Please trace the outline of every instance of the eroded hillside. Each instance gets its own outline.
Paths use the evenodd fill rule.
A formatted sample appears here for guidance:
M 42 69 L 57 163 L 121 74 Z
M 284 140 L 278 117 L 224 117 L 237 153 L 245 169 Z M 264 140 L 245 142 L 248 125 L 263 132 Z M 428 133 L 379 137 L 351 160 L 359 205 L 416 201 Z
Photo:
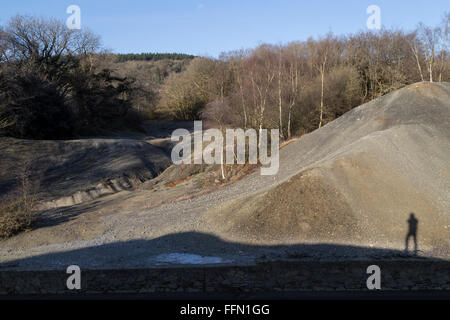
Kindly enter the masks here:
M 103 197 L 90 204 L 86 203 L 51 212 L 56 218 L 53 223 L 1 242 L 2 260 L 9 261 L 29 257 L 26 263 L 36 262 L 30 257 L 41 254 L 40 264 L 50 263 L 45 254 L 52 252 L 67 252 L 66 259 L 76 255 L 76 249 L 141 240 L 139 247 L 122 252 L 120 244 L 109 251 L 96 250 L 96 259 L 116 266 L 124 263 L 122 257 L 127 255 L 127 266 L 152 263 L 152 257 L 159 253 L 174 250 L 224 256 L 228 259 L 250 259 L 258 255 L 268 245 L 272 246 L 270 253 L 264 251 L 264 256 L 278 255 L 275 245 L 296 245 L 310 243 L 323 243 L 403 250 L 409 214 L 414 213 L 419 222 L 419 247 L 425 255 L 448 257 L 450 242 L 450 83 L 417 83 L 355 108 L 329 124 L 285 146 L 280 152 L 280 170 L 275 176 L 262 176 L 258 169 L 237 182 L 202 193 L 190 192 L 200 190 L 198 175 L 187 176 L 172 186 L 153 184 L 135 191 L 126 191 Z M 224 251 L 212 243 L 185 237 L 193 232 L 211 234 L 236 245 Z M 155 247 L 150 240 L 160 239 L 171 236 L 171 242 L 161 242 Z M 172 167 L 165 175 L 177 173 Z M 85 264 L 95 263 L 86 257 Z M 334 256 L 336 252 L 320 252 Z

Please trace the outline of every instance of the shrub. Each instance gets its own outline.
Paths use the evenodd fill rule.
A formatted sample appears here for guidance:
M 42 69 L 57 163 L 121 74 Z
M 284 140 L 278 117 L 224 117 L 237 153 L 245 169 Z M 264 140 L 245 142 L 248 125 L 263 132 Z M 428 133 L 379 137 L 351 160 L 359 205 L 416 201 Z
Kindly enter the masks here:
M 64 138 L 72 136 L 74 131 L 73 120 L 74 116 L 71 110 L 66 104 L 64 98 L 60 92 L 57 85 L 38 74 L 25 73 L 23 74 L 17 73 L 9 76 L 7 81 L 3 80 L 3 84 L 0 89 L 0 117 L 11 124 L 1 129 L 4 135 L 25 138 L 43 139 L 58 138 Z
M 0 238 L 7 238 L 22 231 L 28 230 L 36 220 L 37 216 L 36 212 L 34 210 L 34 198 L 29 199 L 21 197 L 22 198 L 3 201 L 0 205 Z
M 22 231 L 29 230 L 37 218 L 37 213 L 35 209 L 36 202 L 36 198 L 35 194 L 32 190 L 29 175 L 30 168 L 28 163 L 26 163 L 21 166 L 22 170 L 18 180 L 20 183 L 20 195 L 10 195 L 6 198 L 0 199 L 0 239 L 10 237 Z

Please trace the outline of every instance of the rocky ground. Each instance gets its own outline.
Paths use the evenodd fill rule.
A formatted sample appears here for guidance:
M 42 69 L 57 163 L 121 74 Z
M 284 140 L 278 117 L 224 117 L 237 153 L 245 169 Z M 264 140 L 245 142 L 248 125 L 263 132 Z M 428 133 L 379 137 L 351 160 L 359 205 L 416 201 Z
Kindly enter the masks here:
M 158 136 L 143 139 L 89 140 L 89 147 L 82 158 L 65 156 L 87 141 L 63 142 L 38 142 L 32 157 L 43 162 L 55 156 L 43 151 L 49 145 L 56 146 L 65 160 L 57 169 L 49 168 L 43 171 L 53 198 L 62 199 L 58 190 L 79 192 L 78 183 L 94 186 L 101 182 L 99 172 L 109 171 L 122 176 L 124 172 L 140 172 L 141 168 L 148 174 L 139 185 L 71 203 L 65 207 L 58 205 L 44 212 L 34 230 L 0 241 L 0 262 L 3 270 L 58 269 L 70 264 L 77 264 L 86 268 L 107 268 L 154 267 L 158 265 L 186 265 L 196 261 L 224 265 L 249 265 L 262 261 L 282 260 L 288 257 L 313 261 L 327 260 L 345 261 L 365 259 L 411 259 L 403 252 L 409 214 L 413 211 L 419 220 L 419 257 L 449 259 L 450 255 L 450 103 L 450 85 L 445 83 L 436 84 L 421 83 L 409 86 L 354 109 L 333 122 L 285 146 L 280 152 L 280 170 L 275 176 L 262 176 L 258 169 L 236 182 L 222 185 L 216 178 L 214 171 L 198 170 L 193 167 L 168 167 L 164 137 Z M 15 144 L 23 146 L 32 142 L 6 141 L 0 146 L 9 157 L 18 156 L 10 147 Z M 105 154 L 107 161 L 91 160 L 95 153 Z M 2 174 L 12 169 L 2 160 Z M 8 179 L 2 178 L 4 189 Z M 72 187 L 70 176 L 76 181 Z M 65 171 L 69 182 L 63 179 Z M 78 182 L 79 175 L 85 182 Z

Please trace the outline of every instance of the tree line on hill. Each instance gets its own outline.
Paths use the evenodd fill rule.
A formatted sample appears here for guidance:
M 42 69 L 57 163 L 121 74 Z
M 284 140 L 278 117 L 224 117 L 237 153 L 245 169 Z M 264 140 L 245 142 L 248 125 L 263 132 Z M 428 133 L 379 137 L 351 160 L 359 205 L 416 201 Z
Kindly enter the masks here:
M 139 54 L 132 53 L 128 54 L 115 54 L 116 57 L 115 62 L 138 61 L 149 61 L 170 60 L 181 60 L 192 59 L 196 56 L 192 55 L 179 53 L 141 53 Z
M 126 129 L 137 130 L 144 117 L 183 120 L 203 119 L 219 127 L 264 128 L 279 128 L 282 140 L 306 133 L 321 127 L 354 107 L 409 84 L 420 81 L 450 81 L 448 24 L 450 15 L 446 13 L 440 26 L 432 27 L 419 24 L 416 30 L 409 32 L 398 30 L 363 31 L 345 36 L 337 36 L 331 33 L 319 38 L 279 45 L 264 44 L 252 49 L 224 53 L 217 59 L 179 54 L 155 54 L 151 53 L 115 55 L 102 51 L 99 37 L 87 30 L 69 30 L 61 21 L 17 15 L 0 29 L 0 135 L 40 139 L 59 139 Z
M 114 124 L 119 127 L 125 125 L 124 118 L 131 106 L 127 98 L 130 93 L 130 82 L 125 78 L 116 77 L 109 69 L 98 70 L 94 55 L 100 49 L 100 38 L 89 31 L 69 30 L 62 21 L 18 15 L 11 19 L 7 25 L 0 29 L 0 118 L 2 123 L 1 134 L 15 137 L 45 139 L 69 138 L 81 134 L 89 134 L 89 130 L 101 130 Z
M 354 107 L 412 83 L 423 81 L 450 81 L 449 36 L 449 14 L 445 14 L 441 24 L 435 28 L 421 24 L 412 32 L 396 30 L 363 31 L 346 36 L 337 36 L 330 33 L 320 38 L 279 45 L 264 44 L 252 49 L 224 53 L 217 59 L 196 57 L 183 72 L 171 74 L 161 88 L 159 107 L 177 119 L 189 120 L 201 118 L 212 122 L 216 125 L 246 128 L 279 128 L 281 138 L 286 139 L 312 131 L 335 119 Z
M 166 59 L 150 61 L 143 61 L 131 60 L 123 62 L 116 62 L 114 56 L 107 56 L 106 54 L 100 63 L 106 68 L 114 70 L 114 74 L 131 80 L 131 89 L 130 100 L 133 110 L 137 111 L 144 119 L 149 118 L 153 119 L 165 115 L 158 112 L 159 110 L 158 106 L 160 99 L 160 91 L 161 87 L 165 81 L 171 74 L 183 72 L 189 64 L 192 59 L 188 58 L 181 60 Z
M 141 121 L 146 117 L 152 116 L 157 104 L 159 87 L 170 74 L 183 71 L 188 62 L 194 57 L 186 54 L 170 53 L 112 54 L 102 51 L 100 38 L 88 30 L 70 30 L 60 20 L 18 15 L 9 20 L 5 26 L 0 26 L 0 135 L 24 138 L 45 139 L 59 139 L 98 134 L 107 134 L 111 131 L 124 129 L 139 130 Z

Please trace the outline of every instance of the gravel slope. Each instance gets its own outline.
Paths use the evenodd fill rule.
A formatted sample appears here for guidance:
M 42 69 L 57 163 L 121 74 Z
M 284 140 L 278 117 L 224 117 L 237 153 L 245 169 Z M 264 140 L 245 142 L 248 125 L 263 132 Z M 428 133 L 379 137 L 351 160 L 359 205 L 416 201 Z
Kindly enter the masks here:
M 226 243 L 235 243 L 233 253 L 240 252 L 239 246 L 247 245 L 246 257 L 255 255 L 261 246 L 271 246 L 273 255 L 276 250 L 274 245 L 291 245 L 295 243 L 327 243 L 398 249 L 403 249 L 407 227 L 406 222 L 410 212 L 415 212 L 419 220 L 419 247 L 429 255 L 450 256 L 450 83 L 425 83 L 411 85 L 356 108 L 318 130 L 284 147 L 280 152 L 280 170 L 276 176 L 261 176 L 258 170 L 240 181 L 196 198 L 168 204 L 149 210 L 121 209 L 99 219 L 104 232 L 101 236 L 89 240 L 47 244 L 32 248 L 28 243 L 34 231 L 17 241 L 13 239 L 2 242 L 0 251 L 3 262 L 53 252 L 59 252 L 120 242 L 141 241 L 139 246 L 117 245 L 113 251 L 96 250 L 97 261 L 106 259 L 110 265 L 121 266 L 124 255 L 139 263 L 158 253 L 178 250 L 188 253 L 195 251 L 213 256 L 221 255 L 221 250 L 214 241 L 207 242 L 185 234 L 205 233 L 217 236 Z M 44 255 L 38 259 L 41 265 L 49 264 L 51 258 Z M 95 258 L 84 256 L 83 264 L 94 263 Z M 166 237 L 167 241 L 161 241 L 158 246 L 153 245 L 158 237 Z M 70 260 L 70 252 L 63 258 Z M 128 196 L 127 201 L 132 202 L 133 198 Z

